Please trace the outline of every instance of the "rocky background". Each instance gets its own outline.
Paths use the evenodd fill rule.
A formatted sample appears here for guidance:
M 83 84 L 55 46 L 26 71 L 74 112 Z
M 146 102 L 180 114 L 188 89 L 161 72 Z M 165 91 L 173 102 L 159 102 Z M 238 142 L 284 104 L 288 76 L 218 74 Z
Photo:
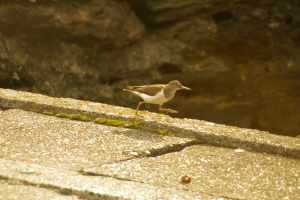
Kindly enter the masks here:
M 122 90 L 127 85 L 141 85 L 159 83 L 167 83 L 172 80 L 178 80 L 185 86 L 192 88 L 192 91 L 178 91 L 174 99 L 162 107 L 178 110 L 179 114 L 171 114 L 172 117 L 193 118 L 242 127 L 266 130 L 275 134 L 295 136 L 300 134 L 300 1 L 296 0 L 179 0 L 84 0 L 0 0 L 0 87 L 45 94 L 56 97 L 65 97 L 130 107 L 135 109 L 140 99 Z M 157 105 L 142 104 L 141 109 L 158 112 Z

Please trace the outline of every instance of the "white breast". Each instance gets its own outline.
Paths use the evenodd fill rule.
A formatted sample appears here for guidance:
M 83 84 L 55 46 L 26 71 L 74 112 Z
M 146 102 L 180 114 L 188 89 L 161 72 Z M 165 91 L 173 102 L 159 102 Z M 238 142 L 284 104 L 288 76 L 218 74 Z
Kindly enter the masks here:
M 164 95 L 163 90 L 162 90 L 159 92 L 154 96 L 150 96 L 142 93 L 140 93 L 136 91 L 130 91 L 133 93 L 139 96 L 147 103 L 158 104 L 162 104 L 170 100 L 172 98 L 166 99 Z

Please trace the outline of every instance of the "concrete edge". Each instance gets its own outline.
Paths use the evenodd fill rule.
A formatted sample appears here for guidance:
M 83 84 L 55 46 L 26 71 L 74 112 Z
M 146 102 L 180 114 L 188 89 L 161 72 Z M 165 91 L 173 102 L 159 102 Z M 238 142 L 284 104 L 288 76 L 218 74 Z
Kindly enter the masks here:
M 144 127 L 163 130 L 167 130 L 178 137 L 184 137 L 193 138 L 210 145 L 232 148 L 238 148 L 287 156 L 300 159 L 300 139 L 284 136 L 274 135 L 267 132 L 217 124 L 200 120 L 190 119 L 183 118 L 185 119 L 172 118 L 166 115 L 141 111 L 142 115 L 136 118 L 135 117 L 133 109 L 110 105 L 66 98 L 55 98 L 44 95 L 32 93 L 0 88 L 0 107 L 6 109 L 21 109 L 29 111 L 34 111 L 38 110 L 56 113 L 78 114 L 89 117 L 93 119 L 100 117 L 124 121 L 145 120 L 142 124 Z

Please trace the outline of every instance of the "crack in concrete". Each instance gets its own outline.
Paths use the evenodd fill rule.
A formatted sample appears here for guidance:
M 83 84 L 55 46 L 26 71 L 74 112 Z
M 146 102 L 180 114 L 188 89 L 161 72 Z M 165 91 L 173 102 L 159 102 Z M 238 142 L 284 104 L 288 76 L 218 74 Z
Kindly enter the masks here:
M 227 126 L 191 119 L 178 119 L 159 114 L 145 112 L 144 118 L 149 119 L 143 122 L 143 127 L 150 129 L 156 128 L 155 129 L 168 131 L 178 137 L 191 138 L 198 140 L 202 140 L 204 143 L 216 146 L 220 146 L 230 148 L 240 148 L 273 154 L 278 154 L 299 159 L 300 151 L 299 145 L 297 140 L 292 138 L 273 135 L 262 131 Z M 127 121 L 131 121 L 135 119 L 132 115 L 132 109 L 103 104 L 82 101 L 71 99 L 55 98 L 43 95 L 11 90 L 0 89 L 1 96 L 0 101 L 0 106 L 5 109 L 20 109 L 30 111 L 41 110 L 54 113 L 76 114 L 86 116 L 92 119 L 100 118 L 104 117 L 111 120 Z
M 183 150 L 185 148 L 191 146 L 200 144 L 204 144 L 205 143 L 198 141 L 200 140 L 193 140 L 185 143 L 169 145 L 161 148 L 149 150 L 150 152 L 151 153 L 147 156 L 143 156 L 146 157 L 155 157 L 170 153 L 178 152 Z
M 136 159 L 148 157 L 155 157 L 164 155 L 170 153 L 178 152 L 183 150 L 184 148 L 189 147 L 195 145 L 204 144 L 206 143 L 201 142 L 198 140 L 193 140 L 185 143 L 169 145 L 161 148 L 149 150 L 150 154 L 145 153 L 144 151 L 142 152 L 136 152 L 139 154 L 136 156 L 131 158 L 123 159 L 117 161 L 104 163 L 100 165 L 96 166 L 99 167 L 103 165 L 112 164 L 113 164 L 131 160 Z M 101 176 L 103 174 L 96 174 L 85 171 L 82 168 L 82 170 L 77 171 L 83 175 Z M 95 166 L 90 166 L 93 167 L 97 167 Z

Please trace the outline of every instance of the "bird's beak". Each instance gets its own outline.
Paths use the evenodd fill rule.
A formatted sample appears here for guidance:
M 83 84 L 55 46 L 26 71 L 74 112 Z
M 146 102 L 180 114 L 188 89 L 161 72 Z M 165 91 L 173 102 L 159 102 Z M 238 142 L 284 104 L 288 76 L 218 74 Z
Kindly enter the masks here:
M 181 89 L 187 90 L 191 90 L 191 89 L 187 87 L 181 86 Z

